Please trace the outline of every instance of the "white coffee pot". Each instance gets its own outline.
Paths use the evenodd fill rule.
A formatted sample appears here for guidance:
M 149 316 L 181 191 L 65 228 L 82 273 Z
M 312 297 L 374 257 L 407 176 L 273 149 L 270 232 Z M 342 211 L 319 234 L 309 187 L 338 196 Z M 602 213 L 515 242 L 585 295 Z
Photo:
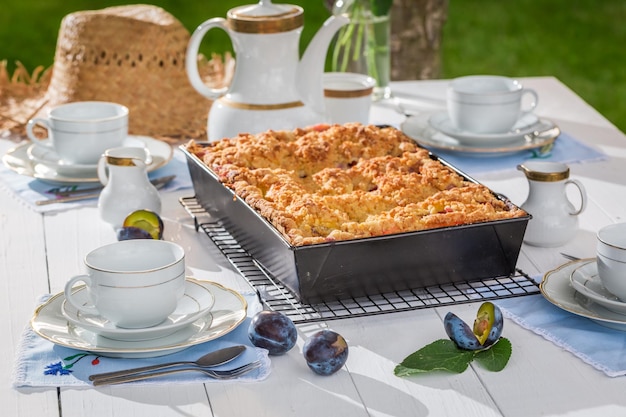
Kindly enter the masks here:
M 524 238 L 524 242 L 532 246 L 547 247 L 554 247 L 563 245 L 573 238 L 578 229 L 578 215 L 583 212 L 586 206 L 587 198 L 585 189 L 581 182 L 569 178 L 569 168 L 566 164 L 546 161 L 527 161 L 517 167 L 525 174 L 529 184 L 529 191 L 527 199 L 520 207 L 530 214 L 533 218 L 529 221 Z M 578 191 L 580 195 L 579 207 L 577 208 L 569 201 L 566 191 L 566 185 L 573 185 Z
M 323 75 L 327 49 L 335 33 L 350 20 L 345 16 L 331 16 L 310 42 L 301 60 L 299 56 L 299 43 L 303 25 L 303 9 L 299 6 L 284 4 L 272 4 L 271 0 L 262 0 L 257 4 L 237 7 L 228 11 L 226 19 L 218 17 L 207 20 L 194 31 L 188 44 L 186 56 L 186 70 L 192 86 L 202 95 L 213 100 L 208 118 L 208 140 L 213 141 L 243 133 L 256 133 L 270 129 L 289 129 L 324 122 Z M 236 57 L 236 68 L 230 87 L 212 88 L 204 84 L 199 74 L 197 60 L 198 52 L 202 39 L 209 30 L 214 28 L 223 29 L 230 37 Z

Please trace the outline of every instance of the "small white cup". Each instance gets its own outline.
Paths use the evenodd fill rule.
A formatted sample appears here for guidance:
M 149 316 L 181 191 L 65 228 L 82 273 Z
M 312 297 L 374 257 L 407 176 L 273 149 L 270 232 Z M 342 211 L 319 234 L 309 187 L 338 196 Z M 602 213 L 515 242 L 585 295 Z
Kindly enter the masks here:
M 518 120 L 534 110 L 538 102 L 538 95 L 533 89 L 525 88 L 517 80 L 501 76 L 478 75 L 462 77 L 452 80 L 447 90 L 447 107 L 450 119 L 457 129 L 472 133 L 481 133 L 488 134 L 509 132 Z M 526 94 L 532 96 L 534 100 L 527 106 L 523 107 L 523 98 Z
M 34 118 L 28 121 L 26 128 L 27 135 L 35 146 L 43 147 L 47 150 L 53 150 L 63 162 L 70 164 L 96 164 L 102 153 L 107 149 L 121 146 L 128 133 L 128 125 L 129 111 L 126 106 L 110 102 L 86 101 L 66 104 L 55 107 L 48 111 L 47 118 Z M 33 129 L 38 125 L 48 130 L 48 138 L 41 140 L 34 134 Z
M 67 282 L 64 289 L 66 300 L 82 313 L 104 317 L 115 325 L 122 328 L 142 328 L 154 326 L 164 321 L 176 308 L 179 301 L 184 296 L 185 272 L 184 251 L 182 247 L 174 243 L 161 240 L 137 239 L 116 242 L 96 249 L 87 254 L 84 260 L 87 270 L 87 275 L 75 276 Z M 73 286 L 78 282 L 85 282 L 91 305 L 81 305 L 73 296 Z
M 323 81 L 324 85 L 325 111 L 327 122 L 341 124 L 352 122 L 358 122 L 364 124 L 369 123 L 369 116 L 372 99 L 372 91 L 377 82 L 373 78 L 364 74 L 339 72 L 330 72 L 324 74 Z
M 599 277 L 604 287 L 610 292 L 622 300 L 626 302 L 626 223 L 619 223 L 606 226 L 600 229 L 597 234 L 597 265 Z

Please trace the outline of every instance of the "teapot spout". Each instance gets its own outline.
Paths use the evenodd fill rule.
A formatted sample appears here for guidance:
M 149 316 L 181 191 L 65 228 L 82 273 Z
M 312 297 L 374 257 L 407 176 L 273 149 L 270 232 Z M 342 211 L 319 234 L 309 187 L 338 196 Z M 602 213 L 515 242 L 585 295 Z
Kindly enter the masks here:
M 343 15 L 336 15 L 328 18 L 323 25 L 310 42 L 298 65 L 297 89 L 304 103 L 317 113 L 324 114 L 323 77 L 327 51 L 333 37 L 339 29 L 350 21 L 348 17 Z

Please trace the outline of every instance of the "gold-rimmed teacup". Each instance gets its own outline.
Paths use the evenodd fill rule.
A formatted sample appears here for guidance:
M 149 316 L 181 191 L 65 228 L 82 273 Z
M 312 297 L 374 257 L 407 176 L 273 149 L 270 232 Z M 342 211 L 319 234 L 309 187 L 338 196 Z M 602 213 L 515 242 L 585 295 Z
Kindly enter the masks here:
M 88 274 L 73 277 L 65 285 L 66 302 L 70 303 L 84 315 L 98 315 L 105 318 L 118 327 L 125 328 L 143 328 L 157 325 L 165 320 L 176 308 L 179 301 L 184 296 L 185 272 L 184 249 L 175 243 L 161 240 L 140 239 L 117 242 L 97 248 L 86 255 L 84 261 Z M 80 282 L 85 283 L 90 305 L 84 305 L 77 302 L 73 296 L 74 285 Z

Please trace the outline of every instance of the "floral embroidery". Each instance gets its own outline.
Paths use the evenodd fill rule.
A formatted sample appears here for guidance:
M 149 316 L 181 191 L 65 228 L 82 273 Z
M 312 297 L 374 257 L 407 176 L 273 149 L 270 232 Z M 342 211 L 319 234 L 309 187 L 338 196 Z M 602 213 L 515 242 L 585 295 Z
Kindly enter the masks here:
M 57 195 L 58 194 L 63 194 L 76 191 L 79 187 L 76 185 L 72 185 L 70 186 L 54 187 L 49 189 L 45 191 L 46 192 L 44 193 Z
M 60 360 L 59 362 L 47 365 L 45 371 L 44 369 L 44 374 L 47 375 L 69 375 L 72 371 L 64 367 L 62 362 Z
M 82 359 L 88 356 L 91 356 L 91 354 L 85 353 L 80 353 L 75 355 L 69 356 L 65 358 L 61 361 L 47 365 L 44 371 L 44 375 L 68 375 L 73 372 L 71 368 L 78 362 Z M 91 362 L 94 367 L 100 363 L 100 356 L 96 356 Z

